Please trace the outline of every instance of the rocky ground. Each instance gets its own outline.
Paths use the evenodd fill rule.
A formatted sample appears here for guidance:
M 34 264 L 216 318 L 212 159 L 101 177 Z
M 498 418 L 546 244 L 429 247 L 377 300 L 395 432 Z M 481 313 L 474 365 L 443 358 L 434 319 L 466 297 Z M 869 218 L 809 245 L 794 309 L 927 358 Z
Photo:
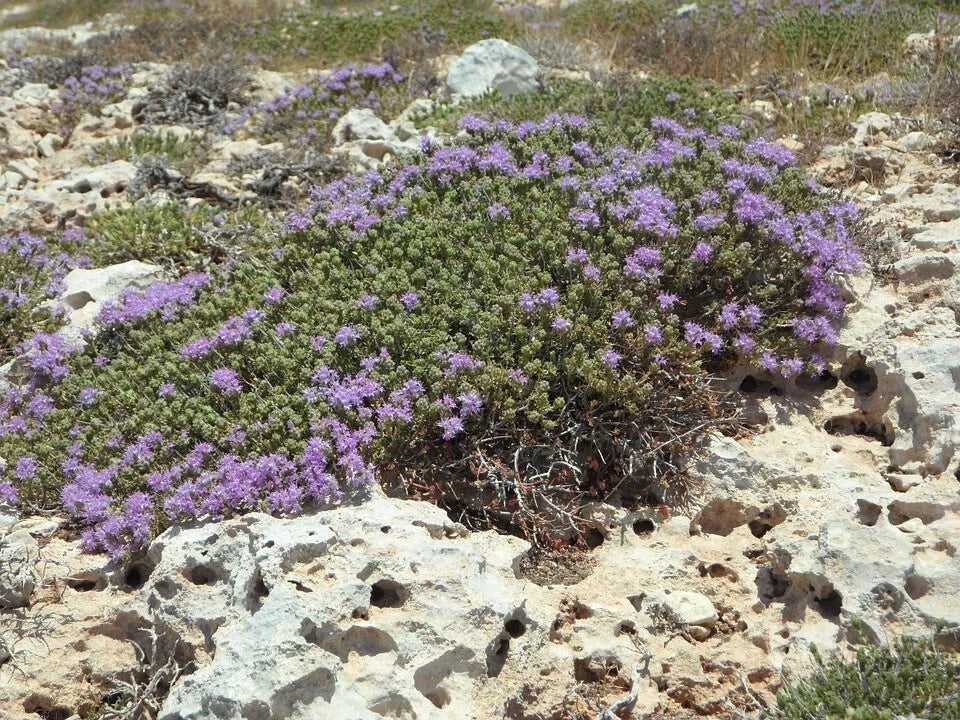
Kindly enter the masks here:
M 945 644 L 960 648 L 960 495 L 957 415 L 960 398 L 960 194 L 955 165 L 932 152 L 937 132 L 919 119 L 873 113 L 856 120 L 845 143 L 823 148 L 810 170 L 827 183 L 842 178 L 894 253 L 886 280 L 866 271 L 849 281 L 850 306 L 828 372 L 799 386 L 743 369 L 727 378 L 753 427 L 740 437 L 712 437 L 693 471 L 696 489 L 685 509 L 658 507 L 632 513 L 600 504 L 593 509 L 599 545 L 587 555 L 533 563 L 523 540 L 490 532 L 470 532 L 430 504 L 386 498 L 378 489 L 362 503 L 286 520 L 254 513 L 233 521 L 167 530 L 137 564 L 119 564 L 81 552 L 69 521 L 59 517 L 0 515 L 0 714 L 13 719 L 95 717 L 104 697 L 128 684 L 164 718 L 507 718 L 527 720 L 593 716 L 627 696 L 635 718 L 756 717 L 785 678 L 802 677 L 812 669 L 811 645 L 827 650 L 847 648 L 858 621 L 870 638 L 939 632 Z M 138 168 L 127 160 L 90 164 L 91 146 L 132 131 L 141 95 L 167 68 L 139 67 L 127 97 L 80 121 L 65 148 L 62 137 L 38 131 L 56 98 L 43 83 L 26 84 L 0 97 L 0 136 L 7 152 L 0 219 L 7 226 L 42 228 L 89 216 L 138 181 Z M 198 197 L 256 198 L 258 174 L 236 169 L 271 148 L 249 140 L 222 140 L 179 187 Z M 414 146 L 421 132 L 403 117 L 386 124 L 366 110 L 342 118 L 332 137 L 348 163 L 371 165 Z M 131 262 L 104 270 L 73 271 L 64 297 L 74 330 L 90 322 L 99 303 L 159 275 L 160 267 Z M 265 71 L 255 78 L 255 92 L 270 98 L 290 80 Z M 484 84 L 529 82 L 527 70 L 509 63 L 507 73 Z M 475 82 L 477 70 L 469 64 L 460 70 Z M 297 177 L 288 177 L 290 193 L 300 192 Z

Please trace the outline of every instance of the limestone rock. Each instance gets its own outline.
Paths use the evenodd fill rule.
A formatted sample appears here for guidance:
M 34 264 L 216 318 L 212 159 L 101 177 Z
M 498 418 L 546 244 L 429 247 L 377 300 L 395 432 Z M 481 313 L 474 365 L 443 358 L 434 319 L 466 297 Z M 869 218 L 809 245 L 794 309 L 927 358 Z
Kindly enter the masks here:
M 893 119 L 885 113 L 873 111 L 859 116 L 856 120 L 851 123 L 851 127 L 855 134 L 853 139 L 857 142 L 864 142 L 872 140 L 883 134 L 888 134 L 893 130 L 894 124 Z
M 453 95 L 476 96 L 493 89 L 504 96 L 533 91 L 539 87 L 538 75 L 539 67 L 535 59 L 525 51 L 501 39 L 486 39 L 478 42 L 468 47 L 449 69 L 446 81 L 447 90 Z
M 916 284 L 938 279 L 945 279 L 953 276 L 956 264 L 953 257 L 944 253 L 934 252 L 925 252 L 901 260 L 894 265 L 894 270 L 898 279 L 902 282 Z
M 0 541 L 0 610 L 18 608 L 28 605 L 36 583 L 36 574 L 35 565 L 39 558 L 37 541 L 27 531 L 11 532 Z
M 512 565 L 525 546 L 512 538 L 480 547 L 473 541 L 446 536 L 447 520 L 441 511 L 432 512 L 420 504 L 374 499 L 361 506 L 285 520 L 255 514 L 221 525 L 169 531 L 156 540 L 149 553 L 156 563 L 146 592 L 162 623 L 188 638 L 199 629 L 211 639 L 212 661 L 175 685 L 159 716 L 165 720 L 239 717 L 284 718 L 333 717 L 374 718 L 395 711 L 422 718 L 445 717 L 444 708 L 456 708 L 459 717 L 474 717 L 474 687 L 504 664 L 514 621 L 513 637 L 530 628 L 520 581 L 512 578 Z

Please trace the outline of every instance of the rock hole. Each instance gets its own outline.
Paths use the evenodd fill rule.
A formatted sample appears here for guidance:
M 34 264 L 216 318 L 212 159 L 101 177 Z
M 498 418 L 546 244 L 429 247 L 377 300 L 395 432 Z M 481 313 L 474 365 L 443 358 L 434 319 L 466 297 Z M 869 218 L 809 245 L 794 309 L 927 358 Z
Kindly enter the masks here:
M 857 352 L 843 363 L 841 370 L 841 378 L 843 382 L 857 393 L 864 396 L 870 395 L 878 388 L 878 379 L 875 371 L 866 365 L 866 359 L 861 353 Z
M 942 505 L 925 502 L 914 502 L 894 501 L 887 506 L 888 512 L 888 518 L 891 524 L 898 525 L 915 518 L 919 518 L 923 524 L 927 525 L 944 517 L 946 511 Z
M 380 608 L 398 608 L 402 606 L 408 598 L 409 594 L 405 588 L 400 584 L 390 579 L 381 579 L 373 584 L 371 588 L 370 605 Z
M 925 378 L 925 374 L 920 371 L 916 371 L 912 373 L 912 377 L 919 380 Z
M 640 536 L 649 535 L 656 529 L 655 523 L 651 520 L 647 518 L 635 520 L 632 526 L 634 533 Z
M 856 517 L 860 523 L 866 526 L 871 527 L 875 526 L 882 511 L 881 506 L 863 499 L 858 499 L 857 504 L 858 508 Z
M 123 577 L 123 582 L 128 588 L 135 589 L 139 589 L 143 587 L 150 575 L 152 569 L 145 565 L 137 563 L 130 566 L 125 570 Z
M 770 566 L 766 566 L 759 569 L 754 583 L 757 585 L 759 599 L 766 604 L 768 604 L 784 596 L 789 588 L 790 582 L 785 573 L 780 569 Z
M 832 588 L 827 594 L 822 597 L 815 597 L 813 600 L 814 605 L 822 616 L 827 619 L 831 619 L 839 617 L 842 609 L 842 596 L 840 592 Z
M 758 383 L 755 377 L 751 375 L 746 375 L 741 382 L 739 386 L 739 391 L 745 393 L 755 393 L 758 389 Z
M 106 585 L 105 581 L 101 578 L 87 577 L 78 577 L 76 578 L 67 578 L 66 581 L 67 586 L 78 592 L 86 592 L 103 590 Z
M 526 627 L 522 621 L 516 618 L 506 621 L 504 627 L 505 631 L 510 635 L 510 637 L 515 639 L 521 637 L 526 631 Z
M 380 531 L 385 534 L 389 533 L 391 531 L 391 527 L 386 525 L 385 526 L 381 526 Z
M 616 627 L 614 631 L 614 635 L 617 636 L 624 634 L 631 635 L 636 635 L 637 631 L 636 624 L 629 620 L 622 620 Z
M 188 578 L 190 582 L 196 585 L 213 585 L 217 580 L 217 576 L 214 571 L 210 568 L 202 565 L 198 565 L 189 571 Z
M 583 535 L 584 542 L 588 548 L 593 549 L 598 547 L 603 544 L 605 537 L 600 531 L 595 528 L 589 528 Z
M 643 603 L 646 597 L 645 593 L 639 593 L 639 594 L 631 596 L 627 598 L 630 603 L 637 612 L 641 612 Z
M 803 390 L 814 393 L 821 393 L 836 388 L 839 382 L 838 377 L 829 371 L 825 369 L 818 374 L 814 376 L 806 374 L 799 375 L 796 380 L 797 387 Z
M 451 696 L 447 690 L 443 688 L 437 688 L 423 695 L 437 708 L 442 708 L 450 704 L 451 700 Z
M 81 291 L 67 295 L 64 299 L 65 304 L 73 310 L 77 310 L 81 309 L 90 303 L 94 302 L 93 298 L 87 291 Z
M 824 425 L 824 429 L 828 434 L 842 436 L 854 435 L 880 441 L 883 446 L 893 445 L 894 435 L 892 427 L 884 420 L 872 419 L 860 412 L 842 416 L 838 416 L 827 421 Z
M 697 566 L 701 577 L 724 578 L 736 583 L 739 579 L 738 573 L 734 570 L 720 563 L 712 563 L 708 564 L 702 562 Z
M 775 503 L 760 512 L 757 516 L 748 523 L 748 527 L 755 538 L 762 538 L 773 528 L 785 521 L 786 517 L 786 511 L 779 503 Z
M 629 686 L 629 678 L 624 678 L 621 664 L 615 657 L 595 657 L 579 658 L 574 660 L 574 676 L 576 681 L 580 683 L 612 683 L 624 687 Z
M 921 576 L 916 574 L 910 574 L 906 580 L 904 588 L 907 594 L 911 599 L 916 600 L 926 595 L 931 590 L 931 585 L 929 581 Z

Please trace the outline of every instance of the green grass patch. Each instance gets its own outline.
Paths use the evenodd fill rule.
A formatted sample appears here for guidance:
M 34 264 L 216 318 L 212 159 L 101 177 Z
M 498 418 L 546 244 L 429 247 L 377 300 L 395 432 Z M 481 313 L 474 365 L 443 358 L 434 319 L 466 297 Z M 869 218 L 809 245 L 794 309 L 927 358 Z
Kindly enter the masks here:
M 774 718 L 782 720 L 890 720 L 895 717 L 935 718 L 939 720 L 960 720 L 960 660 L 956 653 L 943 650 L 930 640 L 906 637 L 891 645 L 870 645 L 859 648 L 852 659 L 834 656 L 826 660 L 816 653 L 818 669 L 814 676 L 802 682 L 787 686 L 778 696 Z
M 130 134 L 96 144 L 92 149 L 92 159 L 96 162 L 108 162 L 123 160 L 135 163 L 142 158 L 151 157 L 164 158 L 170 166 L 183 166 L 198 160 L 202 157 L 205 147 L 205 141 L 202 135 L 197 134 L 181 135 L 168 131 L 156 131 L 141 129 Z
M 497 11 L 490 0 L 405 0 L 399 3 L 371 3 L 361 8 L 336 11 L 325 10 L 302 12 L 279 19 L 269 19 L 256 23 L 248 36 L 239 38 L 240 51 L 260 54 L 270 63 L 318 66 L 335 62 L 379 58 L 385 43 L 419 46 L 426 52 L 449 51 L 489 37 L 503 37 L 509 34 L 510 19 Z
M 646 126 L 652 116 L 668 116 L 696 122 L 702 126 L 714 128 L 735 113 L 736 109 L 730 98 L 713 86 L 688 78 L 650 78 L 638 81 L 627 79 L 596 83 L 585 81 L 561 81 L 536 92 L 521 94 L 505 98 L 493 92 L 464 100 L 457 104 L 441 103 L 430 113 L 417 117 L 416 122 L 419 127 L 434 126 L 449 132 L 456 131 L 458 122 L 464 115 L 475 114 L 492 118 L 504 118 L 513 122 L 534 121 L 551 112 L 571 113 L 588 117 L 608 128 L 611 133 L 630 137 Z

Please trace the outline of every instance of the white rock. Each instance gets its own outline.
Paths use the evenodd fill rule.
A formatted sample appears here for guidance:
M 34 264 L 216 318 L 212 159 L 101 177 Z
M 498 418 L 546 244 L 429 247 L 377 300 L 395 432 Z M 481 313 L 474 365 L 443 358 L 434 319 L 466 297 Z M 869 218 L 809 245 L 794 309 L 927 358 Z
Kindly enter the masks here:
M 469 46 L 450 68 L 447 75 L 446 88 L 452 95 L 473 96 L 492 90 L 505 96 L 534 91 L 539 87 L 539 67 L 535 59 L 525 51 L 501 39 L 486 39 Z
M 653 615 L 655 619 L 664 619 L 688 630 L 694 638 L 701 641 L 706 639 L 719 618 L 712 601 L 701 593 L 679 590 L 668 592 L 657 592 L 647 597 L 644 606 L 648 613 Z
M 860 116 L 850 124 L 855 133 L 855 141 L 861 142 L 883 133 L 888 134 L 894 127 L 893 119 L 888 114 L 874 111 Z
M 48 108 L 58 100 L 58 95 L 57 91 L 52 89 L 44 83 L 28 83 L 18 88 L 12 95 L 12 99 L 35 107 Z
M 925 150 L 933 145 L 935 141 L 933 137 L 921 131 L 915 131 L 907 134 L 900 138 L 897 143 L 900 150 L 907 152 L 917 152 Z
M 47 158 L 51 157 L 63 146 L 64 140 L 61 136 L 55 133 L 46 133 L 37 144 L 38 151 L 42 156 Z
M 953 276 L 955 269 L 955 260 L 948 254 L 937 252 L 925 252 L 905 258 L 894 264 L 894 271 L 901 282 L 912 284 L 917 284 L 937 279 L 946 279 Z
M 62 192 L 87 194 L 94 193 L 102 197 L 122 191 L 136 177 L 137 167 L 126 160 L 118 160 L 95 167 L 80 167 L 70 172 L 65 178 L 50 183 L 51 189 Z
M 695 13 L 698 11 L 698 3 L 692 2 L 679 6 L 675 11 L 675 15 L 678 17 L 686 17 Z
M 198 630 L 209 634 L 213 659 L 175 685 L 158 716 L 166 720 L 249 717 L 308 718 L 446 717 L 453 707 L 458 717 L 476 717 L 477 688 L 504 663 L 512 637 L 535 630 L 524 609 L 523 582 L 514 578 L 513 563 L 526 546 L 518 540 L 494 537 L 482 547 L 457 533 L 448 535 L 449 521 L 441 511 L 416 504 L 375 498 L 360 506 L 284 520 L 253 514 L 231 523 L 167 531 L 149 548 L 156 565 L 146 590 L 159 620 L 187 640 Z M 518 621 L 512 636 L 505 628 L 510 620 Z
M 36 583 L 36 572 L 35 565 L 39 558 L 39 550 L 37 542 L 27 531 L 9 533 L 0 542 L 0 609 L 11 609 L 28 605 Z
M 338 120 L 330 134 L 335 145 L 340 145 L 355 140 L 381 140 L 389 143 L 398 142 L 396 136 L 389 126 L 382 121 L 371 109 L 351 109 Z
M 36 182 L 40 179 L 36 169 L 36 161 L 31 162 L 27 159 L 20 160 L 13 160 L 9 162 L 7 167 L 12 171 L 17 173 L 24 177 L 27 181 Z

